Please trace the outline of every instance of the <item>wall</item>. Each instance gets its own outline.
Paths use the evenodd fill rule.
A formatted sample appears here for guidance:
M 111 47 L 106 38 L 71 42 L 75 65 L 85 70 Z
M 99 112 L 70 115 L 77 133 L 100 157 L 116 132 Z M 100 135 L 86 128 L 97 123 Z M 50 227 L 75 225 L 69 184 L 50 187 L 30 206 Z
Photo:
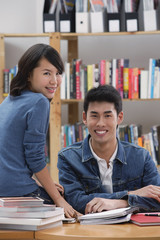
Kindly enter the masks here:
M 142 67 L 148 69 L 149 57 L 159 58 L 159 52 L 160 34 L 155 35 L 138 35 L 134 36 L 130 35 L 126 36 L 92 37 L 79 37 L 79 57 L 83 59 L 83 62 L 87 64 L 92 63 L 98 63 L 100 59 L 105 58 L 111 59 L 114 58 L 130 58 L 130 67 Z M 42 17 L 44 0 L 0 0 L 0 33 L 43 33 L 43 28 Z M 133 123 L 135 122 L 144 124 L 144 132 L 148 132 L 151 125 L 160 123 L 160 105 L 158 101 L 144 101 L 140 102 L 124 102 L 124 117 L 125 115 L 124 123 Z M 40 42 L 48 43 L 48 38 L 7 38 L 5 46 L 6 50 L 6 57 L 5 62 L 6 68 L 11 68 L 17 63 L 20 57 L 27 48 L 35 43 Z M 61 52 L 64 62 L 67 58 L 67 45 L 66 41 L 61 41 Z M 65 123 L 67 115 L 66 107 L 63 106 L 62 110 L 63 114 L 63 123 Z M 82 104 L 80 104 L 80 115 L 81 117 Z

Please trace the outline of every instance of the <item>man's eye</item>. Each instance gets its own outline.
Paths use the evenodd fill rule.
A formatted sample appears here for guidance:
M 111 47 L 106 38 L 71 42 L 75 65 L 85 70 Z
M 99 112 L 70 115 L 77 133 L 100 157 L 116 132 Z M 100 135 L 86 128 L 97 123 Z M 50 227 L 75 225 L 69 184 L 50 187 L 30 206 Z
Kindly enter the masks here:
M 96 115 L 91 115 L 91 117 L 95 117 L 94 118 L 98 116 Z
M 108 118 L 111 117 L 111 116 L 112 115 L 108 114 L 104 117 Z

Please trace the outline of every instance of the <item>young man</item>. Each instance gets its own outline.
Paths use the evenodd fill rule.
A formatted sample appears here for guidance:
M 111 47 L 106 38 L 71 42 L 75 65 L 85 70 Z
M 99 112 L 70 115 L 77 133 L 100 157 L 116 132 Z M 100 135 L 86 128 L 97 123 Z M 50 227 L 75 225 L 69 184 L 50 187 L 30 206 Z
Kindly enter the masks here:
M 160 176 L 154 163 L 148 151 L 136 145 L 126 142 L 119 141 L 117 137 L 116 132 L 118 125 L 122 123 L 123 119 L 122 100 L 118 91 L 113 86 L 105 85 L 90 90 L 87 94 L 84 101 L 83 122 L 88 128 L 89 132 L 89 136 L 84 139 L 84 141 L 76 143 L 65 148 L 60 151 L 58 157 L 59 179 L 65 190 L 65 198 L 76 210 L 82 213 L 99 212 L 112 209 L 130 206 L 138 206 L 144 209 L 149 209 L 150 211 L 160 209 Z

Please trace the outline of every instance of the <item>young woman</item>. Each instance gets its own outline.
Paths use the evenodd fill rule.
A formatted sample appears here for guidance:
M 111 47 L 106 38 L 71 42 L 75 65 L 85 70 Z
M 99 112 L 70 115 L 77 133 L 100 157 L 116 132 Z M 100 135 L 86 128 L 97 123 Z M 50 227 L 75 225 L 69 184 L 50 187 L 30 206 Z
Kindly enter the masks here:
M 64 68 L 62 60 L 57 51 L 50 46 L 45 44 L 36 44 L 28 49 L 20 59 L 18 65 L 18 72 L 12 81 L 10 87 L 10 93 L 6 99 L 0 105 L 0 197 L 19 196 L 38 196 L 44 199 L 46 203 L 54 203 L 58 206 L 63 207 L 65 212 L 66 217 L 74 217 L 75 211 L 64 199 L 59 192 L 63 193 L 63 188 L 60 184 L 55 184 L 50 176 L 46 166 L 45 157 L 45 150 L 46 135 L 49 123 L 50 101 L 53 97 L 62 80 L 62 75 Z M 42 186 L 39 186 L 33 178 L 33 174 L 34 174 Z

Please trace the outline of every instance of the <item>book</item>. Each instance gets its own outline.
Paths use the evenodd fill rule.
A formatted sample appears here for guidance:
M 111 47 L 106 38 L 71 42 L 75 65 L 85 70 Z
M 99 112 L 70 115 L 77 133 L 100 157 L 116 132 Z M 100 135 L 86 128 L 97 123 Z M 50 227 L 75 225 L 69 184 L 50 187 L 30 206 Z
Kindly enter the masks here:
M 41 217 L 35 218 L 37 217 L 32 218 L 28 217 L 23 217 L 23 215 L 20 216 L 22 217 L 0 217 L 0 224 L 15 224 L 16 222 L 16 225 L 34 225 L 38 226 L 47 224 L 62 220 L 64 217 L 64 209 L 59 207 L 52 212 L 54 212 L 54 216 L 50 217 Z M 34 212 L 35 215 L 39 213 L 38 212 Z M 27 212 L 23 214 L 26 215 L 24 214 L 28 214 Z M 19 214 L 21 213 L 16 213 Z
M 47 218 L 56 216 L 62 213 L 62 212 L 61 208 L 59 211 L 56 207 L 56 209 L 48 211 L 41 211 L 43 210 L 37 211 L 31 211 L 33 210 L 23 212 L 23 208 L 21 212 L 10 212 L 4 211 L 0 212 L 0 217 L 18 218 Z
M 126 222 L 129 222 L 131 218 L 131 214 L 127 214 L 127 215 L 121 217 L 111 218 L 112 219 L 105 218 L 99 219 L 99 218 L 97 219 L 83 220 L 79 223 L 81 224 L 86 225 L 93 225 L 108 224 L 114 224 Z
M 0 206 L 0 214 L 4 212 L 10 213 L 27 212 L 33 211 L 31 212 L 47 211 L 51 211 L 55 210 L 56 205 L 55 207 L 55 205 L 48 204 L 44 204 L 41 206 L 10 206 L 6 207 Z
M 100 60 L 100 65 L 99 63 L 100 67 L 100 85 L 104 85 L 106 81 L 106 61 L 107 60 L 104 59 Z
M 89 91 L 93 86 L 94 72 L 95 65 L 94 64 L 91 64 L 87 65 L 87 90 Z
M 112 210 L 104 211 L 103 211 L 99 213 L 92 213 L 83 215 L 78 217 L 78 219 L 80 222 L 85 220 L 85 221 L 89 220 L 89 223 L 92 223 L 92 219 L 93 220 L 97 219 L 97 223 L 99 218 L 99 221 L 101 221 L 105 219 L 105 220 L 107 219 L 109 220 L 121 217 L 127 216 L 127 215 L 132 213 L 138 211 L 138 208 L 136 207 L 128 207 L 126 208 L 121 208 Z
M 117 64 L 117 59 L 113 58 L 115 59 L 112 59 L 112 81 L 111 85 L 116 88 L 116 78 Z
M 70 98 L 72 99 L 76 99 L 76 59 L 72 59 L 71 63 L 70 76 Z
M 65 68 L 66 80 L 67 94 L 66 98 L 69 99 L 70 99 L 70 63 L 68 62 L 65 63 Z
M 110 74 L 111 70 L 111 61 L 110 60 L 106 60 L 106 70 L 105 77 L 106 75 L 105 84 L 110 84 L 111 82 L 111 78 L 110 80 L 111 72 Z
M 123 97 L 124 99 L 128 99 L 129 85 L 129 68 L 123 68 Z
M 154 77 L 154 89 L 153 98 L 160 98 L 160 69 L 157 65 L 155 68 Z
M 1 198 L 0 199 L 0 206 L 42 206 L 44 201 L 43 199 L 37 197 L 33 198 L 35 197 L 3 197 Z
M 58 220 L 58 221 L 42 225 L 28 225 L 20 224 L 22 225 L 16 224 L 0 224 L 0 229 L 3 230 L 1 229 L 6 230 L 23 230 L 34 231 L 46 229 L 55 227 L 63 225 L 62 224 L 62 220 Z
M 80 87 L 81 85 L 80 74 L 80 70 L 82 62 L 82 60 L 81 59 L 77 59 L 76 62 L 76 99 L 81 99 L 81 91 Z
M 154 92 L 154 76 L 155 68 L 156 60 L 152 58 L 150 58 L 149 61 L 149 75 L 148 90 L 148 98 L 153 98 Z
M 133 98 L 133 68 L 129 68 L 129 85 L 128 98 L 131 99 Z
M 158 216 L 146 216 L 146 214 L 160 214 L 160 212 L 156 213 L 158 212 L 152 212 L 154 213 L 148 212 L 150 213 L 141 213 L 133 214 L 131 217 L 131 222 L 137 225 L 142 226 L 160 225 L 160 217 Z
M 148 97 L 148 81 L 149 71 L 147 70 L 141 70 L 140 79 L 140 98 L 143 99 L 147 99 Z
M 134 99 L 138 99 L 139 97 L 139 72 L 138 74 L 139 70 L 138 68 L 133 68 L 133 80 L 132 85 L 133 83 L 132 88 L 132 98 Z
M 59 215 L 55 217 L 45 218 L 34 219 L 28 218 L 7 218 L 3 217 L 5 218 L 0 217 L 0 224 L 15 224 L 16 222 L 16 225 L 27 225 L 36 226 L 40 226 L 51 223 L 62 220 L 63 216 L 61 215 Z

